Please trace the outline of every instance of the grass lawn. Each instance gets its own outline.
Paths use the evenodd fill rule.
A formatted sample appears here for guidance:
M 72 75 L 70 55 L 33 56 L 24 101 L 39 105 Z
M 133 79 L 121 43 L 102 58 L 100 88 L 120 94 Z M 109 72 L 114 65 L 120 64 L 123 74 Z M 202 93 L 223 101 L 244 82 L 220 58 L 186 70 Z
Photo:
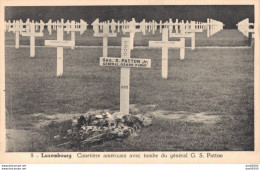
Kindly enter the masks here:
M 130 103 L 142 106 L 155 104 L 155 108 L 141 110 L 143 114 L 160 110 L 165 111 L 184 111 L 191 114 L 205 112 L 209 115 L 214 115 L 219 118 L 213 123 L 193 121 L 186 119 L 168 119 L 161 117 L 153 116 L 153 126 L 143 129 L 139 135 L 122 141 L 110 141 L 85 148 L 84 151 L 174 151 L 237 150 L 254 150 L 254 60 L 253 49 L 197 49 L 193 51 L 186 49 L 185 60 L 179 61 L 179 49 L 169 50 L 169 80 L 163 80 L 161 76 L 161 49 L 134 49 L 131 53 L 131 57 L 142 58 L 148 58 L 152 60 L 152 69 L 131 68 L 130 95 Z M 120 69 L 115 67 L 99 67 L 99 58 L 102 54 L 102 49 L 94 48 L 85 49 L 79 48 L 73 50 L 66 48 L 64 52 L 64 77 L 56 79 L 56 48 L 36 48 L 36 58 L 29 58 L 29 48 L 23 48 L 17 49 L 5 47 L 6 81 L 6 106 L 7 128 L 15 129 L 29 129 L 41 135 L 30 149 L 21 148 L 14 151 L 72 151 L 67 148 L 57 148 L 52 138 L 58 133 L 58 125 L 51 125 L 42 130 L 32 128 L 37 121 L 26 117 L 36 113 L 43 113 L 47 115 L 85 113 L 90 109 L 119 109 L 119 95 Z M 120 49 L 108 49 L 108 56 L 120 57 Z
M 153 117 L 153 125 L 141 131 L 138 136 L 128 138 L 122 141 L 107 141 L 101 144 L 93 145 L 85 148 L 81 151 L 221 151 L 254 151 L 254 54 L 252 49 L 211 49 L 204 48 L 193 51 L 186 49 L 185 60 L 179 61 L 179 49 L 169 49 L 169 67 L 168 80 L 163 80 L 161 76 L 161 49 L 133 49 L 130 57 L 152 59 L 152 65 L 151 69 L 131 68 L 130 93 L 131 113 L 140 113 Z M 56 78 L 56 48 L 36 47 L 36 58 L 29 58 L 29 48 L 16 49 L 12 47 L 5 47 L 5 55 L 6 128 L 10 129 L 9 134 L 12 140 L 9 144 L 13 147 L 7 147 L 7 151 L 23 151 L 27 152 L 38 151 L 73 151 L 68 148 L 57 148 L 53 136 L 66 130 L 68 122 L 52 123 L 44 127 L 40 126 L 47 121 L 52 122 L 51 117 L 44 117 L 43 115 L 68 119 L 74 115 L 82 114 L 92 110 L 106 109 L 119 110 L 120 84 L 120 68 L 114 67 L 99 67 L 99 59 L 102 55 L 102 48 L 76 48 L 72 50 L 68 48 L 64 48 L 64 77 Z M 206 32 L 196 34 L 196 46 L 244 46 L 248 45 L 246 38 L 236 30 L 223 30 L 209 38 L 206 37 Z M 76 45 L 83 46 L 89 46 L 102 45 L 102 38 L 94 38 L 92 30 L 87 30 L 82 37 L 76 33 Z M 153 35 L 149 33 L 144 36 L 137 32 L 135 39 L 135 46 L 147 46 L 150 40 L 161 40 L 161 34 Z M 44 37 L 36 38 L 36 45 L 44 46 L 44 39 L 56 39 L 56 34 L 49 35 L 45 33 Z M 108 56 L 115 57 L 120 57 L 120 48 L 108 48 Z M 6 33 L 5 45 L 14 45 L 14 33 Z M 120 38 L 109 38 L 109 45 L 120 45 Z M 20 45 L 29 45 L 29 37 L 20 37 Z M 70 35 L 65 33 L 65 39 L 70 39 Z M 186 40 L 186 44 L 190 47 L 190 40 Z

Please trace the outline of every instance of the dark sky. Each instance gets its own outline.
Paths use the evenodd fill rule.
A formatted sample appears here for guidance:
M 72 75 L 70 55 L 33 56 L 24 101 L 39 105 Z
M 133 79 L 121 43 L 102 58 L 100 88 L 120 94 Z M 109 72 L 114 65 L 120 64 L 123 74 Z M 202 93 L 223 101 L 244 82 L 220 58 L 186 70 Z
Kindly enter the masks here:
M 78 21 L 81 19 L 85 20 L 89 25 L 98 17 L 101 21 L 114 19 L 116 20 L 131 20 L 131 18 L 135 18 L 138 22 L 145 18 L 148 21 L 155 20 L 157 21 L 161 20 L 165 21 L 171 18 L 175 21 L 175 19 L 184 20 L 188 20 L 201 21 L 205 22 L 207 18 L 211 18 L 222 22 L 227 26 L 223 27 L 227 29 L 236 28 L 236 23 L 246 18 L 249 18 L 250 22 L 254 22 L 254 5 L 176 5 L 160 6 L 157 5 L 153 6 L 57 6 L 44 6 L 32 7 L 34 6 L 26 7 L 5 7 L 5 20 L 22 19 L 25 21 L 27 17 L 28 18 L 39 21 L 41 19 L 46 23 L 49 19 L 56 20 L 63 18 L 65 20 L 74 20 Z

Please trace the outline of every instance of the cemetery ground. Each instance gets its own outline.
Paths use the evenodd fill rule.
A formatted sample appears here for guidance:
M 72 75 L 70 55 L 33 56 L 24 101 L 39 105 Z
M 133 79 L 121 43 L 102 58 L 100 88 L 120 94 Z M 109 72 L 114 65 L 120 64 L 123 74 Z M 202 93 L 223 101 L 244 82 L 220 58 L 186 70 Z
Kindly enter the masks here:
M 199 48 L 193 51 L 187 47 L 185 54 L 185 60 L 179 61 L 179 49 L 169 49 L 169 75 L 168 80 L 163 80 L 161 76 L 161 48 L 138 48 L 131 51 L 131 58 L 145 58 L 153 60 L 151 69 L 136 68 L 131 69 L 130 88 L 130 113 L 139 113 L 152 117 L 153 123 L 150 127 L 143 129 L 138 135 L 122 140 L 107 141 L 87 147 L 80 151 L 242 151 L 254 151 L 254 57 L 253 48 Z M 43 151 L 73 151 L 65 147 L 57 147 L 53 136 L 66 131 L 69 124 L 67 120 L 74 116 L 78 116 L 87 112 L 98 112 L 107 108 L 111 112 L 119 110 L 120 84 L 120 68 L 114 67 L 99 67 L 99 59 L 102 55 L 102 48 L 76 48 L 72 51 L 69 47 L 64 49 L 64 77 L 56 78 L 56 48 L 36 47 L 36 58 L 29 58 L 29 48 L 20 47 L 18 50 L 13 47 L 5 47 L 5 73 L 7 146 L 7 151 L 24 152 Z M 235 30 L 224 30 L 209 38 L 201 35 L 201 39 L 196 40 L 196 46 L 216 46 L 228 44 L 231 46 L 246 46 L 246 40 Z M 108 57 L 120 57 L 120 48 L 108 48 Z M 88 42 L 93 41 L 92 45 L 102 45 L 102 38 L 91 38 L 87 40 L 89 36 L 84 38 Z M 148 40 L 143 41 L 140 33 L 135 40 L 135 44 L 140 44 L 145 46 Z M 109 45 L 120 45 L 120 38 L 109 38 Z M 14 36 L 9 36 L 7 32 L 6 45 L 10 45 L 14 40 Z M 21 37 L 21 44 L 30 42 Z M 36 39 L 36 45 L 41 45 L 41 39 Z M 227 36 L 233 37 L 227 44 Z M 161 40 L 159 35 L 152 40 Z M 81 42 L 76 36 L 76 45 Z M 204 40 L 212 43 L 204 45 Z M 53 39 L 57 36 L 53 33 Z

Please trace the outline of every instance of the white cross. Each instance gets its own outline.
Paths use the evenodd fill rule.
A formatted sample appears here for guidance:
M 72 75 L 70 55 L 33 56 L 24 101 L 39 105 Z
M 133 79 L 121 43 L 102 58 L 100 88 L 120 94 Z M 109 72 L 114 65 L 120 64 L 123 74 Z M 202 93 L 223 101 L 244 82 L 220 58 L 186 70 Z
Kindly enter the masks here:
M 32 21 L 30 24 L 30 32 L 24 32 L 23 31 L 22 36 L 30 36 L 30 57 L 35 57 L 35 37 L 42 37 L 43 35 L 43 33 L 41 32 L 35 32 L 35 25 Z
M 18 20 L 16 21 L 12 21 L 14 22 L 10 25 L 9 30 L 9 31 L 13 31 L 15 34 L 15 48 L 18 49 L 19 47 L 19 34 L 23 32 L 24 31 L 26 31 L 26 28 L 23 28 L 24 23 L 20 20 L 20 21 Z
M 50 19 L 47 24 L 47 28 L 49 33 L 50 36 L 52 32 L 52 30 L 53 24 L 51 19 Z
M 132 50 L 134 47 L 134 37 L 136 32 L 140 32 L 141 30 L 140 28 L 136 28 L 136 23 L 134 18 L 132 18 L 132 20 L 128 25 L 129 28 L 128 29 L 124 29 L 124 32 L 129 32 L 130 34 L 130 42 L 131 40 L 130 45 L 130 49 Z
M 172 37 L 179 38 L 191 38 L 191 49 L 194 50 L 195 50 L 195 32 L 191 32 L 193 33 L 170 33 L 169 36 L 171 39 Z
M 67 24 L 64 30 L 64 31 L 68 31 L 66 32 L 70 31 L 71 33 L 71 41 L 75 41 L 75 37 L 76 25 L 75 26 L 76 22 L 74 20 L 72 21 L 71 22 L 68 26 Z M 74 49 L 75 47 L 76 46 L 72 46 L 71 49 Z
M 163 25 L 162 20 L 160 20 L 159 25 L 159 30 L 161 34 L 162 32 L 162 27 Z
M 169 22 L 169 33 L 172 33 L 173 27 L 172 17 L 171 19 L 170 17 Z
M 156 23 L 153 19 L 152 22 L 152 34 L 154 34 L 157 29 L 157 24 L 158 26 L 157 21 Z
M 63 47 L 70 47 L 75 46 L 75 41 L 64 41 L 63 38 L 63 25 L 58 25 L 57 32 L 57 40 L 45 40 L 45 46 L 48 46 L 57 47 L 57 77 L 58 77 L 62 76 L 63 72 Z
M 83 21 L 85 20 L 80 19 L 80 23 L 76 23 L 76 26 L 79 31 L 80 31 L 80 35 L 82 35 L 85 31 L 85 29 L 86 31 L 88 26 L 87 22 Z
M 189 26 L 190 28 L 183 30 L 187 33 L 192 33 L 195 32 L 193 33 L 199 32 L 203 32 L 203 29 L 196 29 L 196 22 L 195 21 L 191 21 L 191 23 L 189 23 Z
M 175 33 L 178 33 L 179 25 L 178 20 L 177 18 L 174 24 L 175 26 Z
M 117 23 L 117 32 L 120 32 L 120 25 L 121 25 L 119 21 Z
M 65 25 L 64 31 L 68 31 L 67 32 L 68 35 L 70 31 L 71 33 L 71 41 L 75 41 L 75 32 L 80 32 L 80 35 L 82 35 L 87 28 L 87 26 L 88 24 L 84 21 L 81 19 L 79 23 L 74 21 L 74 20 L 70 22 L 68 20 L 65 24 Z M 74 49 L 75 47 L 76 46 L 72 46 L 71 49 Z
M 99 33 L 99 19 L 98 18 L 91 24 L 93 27 L 94 34 L 95 33 Z
M 207 18 L 207 37 L 210 37 L 211 35 L 211 31 L 210 33 L 211 27 L 211 19 Z
M 140 29 L 142 33 L 143 31 L 143 35 L 145 35 L 146 29 L 146 23 L 144 18 L 140 24 Z
M 114 33 L 116 29 L 116 24 L 114 20 L 115 19 L 112 19 L 111 24 L 111 29 L 112 33 Z
M 162 31 L 162 41 L 149 41 L 149 46 L 154 47 L 162 47 L 162 77 L 165 79 L 169 78 L 168 77 L 168 48 L 180 48 L 180 60 L 182 60 L 184 59 L 185 51 L 185 39 L 183 38 L 182 37 L 180 41 L 168 41 L 168 29 L 166 28 L 165 27 Z
M 120 112 L 124 114 L 129 114 L 129 103 L 130 83 L 130 67 L 149 68 L 151 68 L 151 59 L 147 59 L 131 58 L 130 55 L 131 48 L 130 47 L 131 43 L 130 38 L 123 37 L 122 39 L 121 46 L 121 58 L 103 57 L 100 58 L 100 66 L 114 66 L 121 67 L 120 86 Z
M 110 33 L 109 30 L 109 25 L 107 24 L 106 23 L 103 27 L 103 33 L 94 33 L 94 37 L 103 37 L 103 57 L 107 57 L 108 45 L 108 37 L 117 37 L 117 33 Z

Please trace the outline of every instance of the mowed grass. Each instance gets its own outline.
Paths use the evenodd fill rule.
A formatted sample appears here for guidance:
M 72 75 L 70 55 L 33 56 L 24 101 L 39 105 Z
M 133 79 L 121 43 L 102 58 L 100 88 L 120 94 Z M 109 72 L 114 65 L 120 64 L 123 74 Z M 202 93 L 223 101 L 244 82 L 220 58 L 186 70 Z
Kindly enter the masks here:
M 196 33 L 195 43 L 197 47 L 202 46 L 249 46 L 251 42 L 241 33 L 237 30 L 231 30 L 222 30 L 219 32 L 208 38 L 207 35 L 207 31 L 205 30 L 201 33 Z M 76 46 L 103 46 L 103 37 L 93 37 L 94 33 L 92 29 L 87 30 L 81 35 L 76 31 Z M 135 34 L 134 45 L 137 46 L 148 46 L 150 41 L 161 41 L 163 35 L 157 30 L 154 35 L 152 32 L 146 32 L 145 36 L 143 33 L 138 32 Z M 56 31 L 53 31 L 51 35 L 49 33 L 46 29 L 42 32 L 44 33 L 44 37 L 36 37 L 36 45 L 40 46 L 44 46 L 44 40 L 53 40 L 57 39 Z M 121 37 L 129 37 L 129 33 L 122 34 L 122 32 L 117 33 L 117 38 L 111 37 L 108 38 L 108 46 L 121 46 Z M 15 45 L 15 34 L 12 32 L 6 32 L 5 41 L 5 45 Z M 20 35 L 20 45 L 30 45 L 30 37 L 25 37 Z M 187 47 L 191 47 L 191 39 L 187 37 L 185 44 Z M 70 40 L 71 35 L 64 32 L 64 40 Z M 177 38 L 169 38 L 169 40 L 180 40 Z
M 134 49 L 131 53 L 132 58 L 145 58 L 153 60 L 151 69 L 131 68 L 130 97 L 130 103 L 141 105 L 151 104 L 156 105 L 156 109 L 174 111 L 205 112 L 214 113 L 220 116 L 221 120 L 214 124 L 201 123 L 154 118 L 152 126 L 142 130 L 139 136 L 120 141 L 108 141 L 102 144 L 87 147 L 83 151 L 173 151 L 182 150 L 186 151 L 225 150 L 254 150 L 254 55 L 252 49 L 197 49 L 193 51 L 186 49 L 185 60 L 179 61 L 179 49 L 169 50 L 169 80 L 163 80 L 161 76 L 161 49 Z M 73 50 L 64 48 L 64 75 L 61 79 L 56 77 L 56 48 L 36 48 L 36 58 L 29 58 L 29 48 L 23 48 L 17 49 L 5 47 L 6 105 L 7 128 L 28 129 L 33 122 L 26 120 L 23 115 L 38 113 L 52 114 L 59 113 L 85 113 L 90 109 L 110 109 L 119 110 L 120 84 L 120 68 L 114 67 L 99 67 L 99 58 L 102 54 L 102 48 L 77 48 Z M 45 137 L 38 142 L 37 147 L 29 151 L 71 151 L 65 148 L 48 147 L 55 145 L 52 139 L 58 133 L 55 124 L 52 128 L 37 132 L 43 133 Z M 110 48 L 107 56 L 120 57 L 120 49 Z

